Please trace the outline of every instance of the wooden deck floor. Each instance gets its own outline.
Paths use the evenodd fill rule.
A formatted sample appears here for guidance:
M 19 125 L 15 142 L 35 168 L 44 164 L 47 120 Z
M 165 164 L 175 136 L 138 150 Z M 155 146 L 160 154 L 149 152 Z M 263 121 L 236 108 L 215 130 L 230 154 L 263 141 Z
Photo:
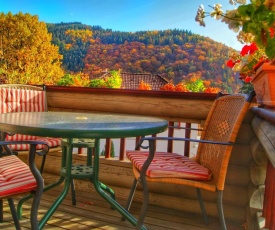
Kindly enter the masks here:
M 77 206 L 72 206 L 69 194 L 48 222 L 44 229 L 106 229 L 110 230 L 117 229 L 126 230 L 135 228 L 127 221 L 121 221 L 121 215 L 116 211 L 111 209 L 104 199 L 95 193 L 89 194 L 77 190 Z M 166 209 L 155 206 L 150 206 L 145 222 L 146 229 L 157 230 L 180 230 L 184 229 L 191 230 L 220 229 L 219 226 L 218 220 L 214 218 L 209 218 L 209 225 L 205 226 L 201 215 L 197 215 L 181 212 L 171 209 Z M 44 194 L 40 205 L 40 218 L 57 196 L 61 188 L 56 188 L 49 191 Z M 0 229 L 14 229 L 12 219 L 7 202 L 4 200 L 4 222 L 0 224 Z M 22 229 L 30 229 L 29 213 L 30 209 L 30 203 L 26 203 L 24 206 L 23 218 L 21 221 Z M 227 223 L 228 227 L 228 230 L 233 230 L 246 229 L 241 224 L 235 223 Z M 137 218 L 141 204 L 133 203 L 131 211 Z M 125 200 L 120 200 L 121 204 L 125 205 Z

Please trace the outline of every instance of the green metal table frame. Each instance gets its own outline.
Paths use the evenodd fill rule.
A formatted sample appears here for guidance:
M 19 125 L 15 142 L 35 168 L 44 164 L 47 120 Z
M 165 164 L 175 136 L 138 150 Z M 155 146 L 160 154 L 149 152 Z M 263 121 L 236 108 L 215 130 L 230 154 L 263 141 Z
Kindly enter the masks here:
M 0 130 L 7 132 L 31 135 L 42 136 L 60 137 L 65 138 L 67 143 L 65 149 L 62 153 L 61 170 L 61 177 L 57 182 L 44 188 L 44 192 L 59 185 L 64 181 L 64 185 L 63 190 L 39 222 L 39 229 L 42 229 L 64 199 L 68 192 L 73 178 L 84 179 L 89 179 L 93 184 L 97 192 L 110 204 L 112 208 L 117 210 L 122 216 L 139 229 L 146 229 L 145 226 L 138 226 L 138 220 L 115 200 L 114 191 L 99 181 L 100 139 L 111 138 L 119 138 L 141 136 L 156 134 L 165 131 L 168 125 L 167 121 L 163 119 L 153 117 L 132 115 L 101 113 L 85 113 L 63 112 L 24 112 L 20 113 L 0 114 Z M 87 168 L 84 173 L 79 173 L 85 168 L 76 169 L 72 164 L 73 138 L 91 138 L 95 139 L 95 152 L 93 165 Z M 29 199 L 29 196 L 22 199 L 18 204 L 18 214 L 21 215 L 22 205 L 25 200 Z M 142 180 L 144 183 L 143 188 L 147 188 L 146 180 Z M 147 208 L 147 204 L 144 207 L 143 207 Z

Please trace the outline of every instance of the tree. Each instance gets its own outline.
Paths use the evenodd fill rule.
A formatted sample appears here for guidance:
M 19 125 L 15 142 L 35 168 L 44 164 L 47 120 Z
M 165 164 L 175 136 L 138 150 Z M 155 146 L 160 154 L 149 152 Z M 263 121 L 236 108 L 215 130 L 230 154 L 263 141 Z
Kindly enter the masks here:
M 85 30 L 74 30 L 70 29 L 72 30 L 68 30 L 64 33 L 71 36 L 73 42 L 76 42 L 77 39 L 79 39 L 84 43 L 89 42 L 92 38 L 92 31 L 87 29 Z
M 122 79 L 120 74 L 120 70 L 112 70 L 111 72 L 110 70 L 109 76 L 104 78 L 96 78 L 91 80 L 90 83 L 90 87 L 94 87 L 111 88 L 121 88 L 122 83 Z
M 47 32 L 47 28 L 45 22 L 39 22 L 38 17 L 28 14 L 24 14 L 20 12 L 20 13 L 14 15 L 11 13 L 6 14 L 2 13 L 0 15 L 0 78 L 7 83 L 30 84 L 49 84 L 51 85 L 57 82 L 63 75 L 63 71 L 60 66 L 62 57 L 58 52 L 58 47 L 51 44 L 52 36 Z

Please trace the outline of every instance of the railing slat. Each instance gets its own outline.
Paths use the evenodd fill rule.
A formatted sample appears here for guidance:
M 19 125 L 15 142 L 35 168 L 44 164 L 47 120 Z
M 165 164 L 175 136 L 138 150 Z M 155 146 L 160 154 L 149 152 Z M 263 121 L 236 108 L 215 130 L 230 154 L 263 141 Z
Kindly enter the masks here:
M 125 155 L 126 143 L 126 139 L 125 138 L 121 138 L 120 141 L 120 149 L 119 160 L 121 161 L 125 159 Z
M 190 149 L 190 141 L 185 141 L 184 146 L 184 156 L 185 156 L 189 157 Z M 185 138 L 190 138 L 191 136 L 191 132 L 190 127 L 191 129 L 191 123 L 186 123 L 185 130 Z
M 167 152 L 173 152 L 173 141 L 171 140 L 169 140 L 167 146 Z M 173 137 L 174 135 L 174 128 L 168 128 L 168 137 Z M 174 122 L 173 121 L 169 121 L 168 126 L 174 126 Z
M 265 228 L 270 229 L 275 229 L 275 221 L 274 223 L 275 215 L 275 211 L 274 213 L 275 207 L 275 187 L 274 183 L 275 177 L 275 169 L 270 161 L 268 161 L 267 168 L 266 177 L 265 188 L 265 192 L 263 208 L 263 217 L 265 217 Z
M 106 139 L 105 154 L 105 158 L 110 158 L 111 156 L 111 139 L 109 138 Z

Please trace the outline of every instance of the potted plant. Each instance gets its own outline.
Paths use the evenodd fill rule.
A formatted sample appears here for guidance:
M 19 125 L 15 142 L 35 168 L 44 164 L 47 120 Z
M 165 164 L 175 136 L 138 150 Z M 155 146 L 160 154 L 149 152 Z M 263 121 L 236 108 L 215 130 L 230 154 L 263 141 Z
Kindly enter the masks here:
M 275 38 L 274 34 L 275 28 L 275 0 L 250 0 L 250 4 L 245 0 L 228 0 L 233 5 L 238 4 L 237 8 L 223 12 L 221 4 L 216 4 L 212 7 L 212 12 L 208 13 L 204 11 L 204 5 L 199 6 L 195 20 L 202 26 L 205 26 L 204 18 L 210 16 L 227 24 L 230 29 L 238 33 L 237 38 L 244 46 L 242 50 L 239 54 L 237 53 L 230 54 L 230 59 L 227 63 L 227 66 L 240 73 L 240 78 L 247 82 L 251 82 L 254 86 L 257 96 L 258 102 L 271 106 L 275 106 L 275 94 L 273 99 L 268 99 L 268 96 L 273 96 L 271 92 L 269 92 L 275 84 L 275 66 L 269 66 L 273 64 L 275 59 Z M 265 70 L 268 70 L 268 80 L 259 80 L 261 77 L 266 76 Z

